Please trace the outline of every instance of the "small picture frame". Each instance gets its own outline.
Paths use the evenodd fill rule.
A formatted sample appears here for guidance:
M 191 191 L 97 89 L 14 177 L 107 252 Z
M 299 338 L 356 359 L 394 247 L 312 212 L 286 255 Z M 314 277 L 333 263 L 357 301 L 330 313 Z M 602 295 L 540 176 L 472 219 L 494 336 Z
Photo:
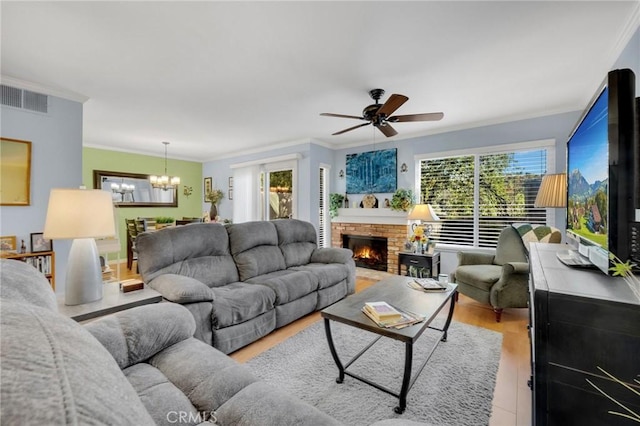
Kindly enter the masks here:
M 16 236 L 0 236 L 0 250 L 3 251 L 15 251 L 16 249 Z
M 228 198 L 229 200 L 233 200 L 233 189 L 229 189 L 228 192 Z
M 233 188 L 233 177 L 229 177 L 228 180 L 228 188 L 231 189 Z
M 208 177 L 204 178 L 204 183 L 203 188 L 204 194 L 204 199 L 206 200 L 207 195 L 211 190 L 212 192 L 212 179 L 211 177 Z
M 53 250 L 53 246 L 52 241 L 44 238 L 42 233 L 30 233 L 31 248 L 31 252 L 35 253 L 40 252 L 45 252 Z

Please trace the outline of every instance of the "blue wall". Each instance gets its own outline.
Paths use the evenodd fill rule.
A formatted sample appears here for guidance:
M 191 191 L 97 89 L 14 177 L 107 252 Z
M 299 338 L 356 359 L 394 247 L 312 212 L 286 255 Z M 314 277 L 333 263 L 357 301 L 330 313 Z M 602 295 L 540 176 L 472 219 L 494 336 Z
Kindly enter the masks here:
M 53 188 L 78 188 L 82 183 L 82 103 L 49 96 L 49 112 L 44 114 L 2 106 L 0 111 L 2 123 L 2 137 L 32 141 L 31 183 L 31 205 L 23 207 L 17 206 L 0 206 L 0 235 L 17 235 L 18 247 L 22 238 L 30 250 L 30 233 L 43 232 L 50 191 Z M 71 241 L 56 240 L 53 244 L 56 255 L 56 292 L 60 294 L 64 293 L 65 272 Z

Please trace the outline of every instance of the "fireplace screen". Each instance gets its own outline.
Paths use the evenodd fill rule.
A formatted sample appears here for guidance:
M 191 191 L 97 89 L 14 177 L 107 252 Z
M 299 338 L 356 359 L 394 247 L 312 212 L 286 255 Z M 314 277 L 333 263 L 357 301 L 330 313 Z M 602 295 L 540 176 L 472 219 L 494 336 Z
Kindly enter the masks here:
M 378 237 L 347 235 L 343 235 L 343 247 L 353 250 L 354 255 L 354 259 L 356 266 L 371 269 L 383 271 L 387 271 L 387 238 Z

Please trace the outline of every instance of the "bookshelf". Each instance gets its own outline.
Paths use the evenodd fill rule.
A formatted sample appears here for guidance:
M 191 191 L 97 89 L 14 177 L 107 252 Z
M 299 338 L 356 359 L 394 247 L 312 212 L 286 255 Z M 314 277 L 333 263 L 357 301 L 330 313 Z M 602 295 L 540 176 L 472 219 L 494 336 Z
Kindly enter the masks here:
M 25 253 L 17 253 L 5 254 L 1 257 L 8 259 L 12 259 L 22 261 L 32 265 L 38 270 L 43 273 L 50 283 L 55 292 L 55 251 L 46 251 L 44 252 L 39 252 L 33 253 L 29 252 Z

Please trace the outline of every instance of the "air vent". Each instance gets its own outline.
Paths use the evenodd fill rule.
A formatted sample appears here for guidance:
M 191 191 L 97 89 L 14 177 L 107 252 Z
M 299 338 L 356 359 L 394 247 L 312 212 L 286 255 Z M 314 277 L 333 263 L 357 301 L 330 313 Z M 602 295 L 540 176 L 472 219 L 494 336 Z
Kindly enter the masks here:
M 8 106 L 44 113 L 48 113 L 48 96 L 43 94 L 4 85 L 1 85 L 1 96 L 2 94 L 1 103 L 3 105 Z

